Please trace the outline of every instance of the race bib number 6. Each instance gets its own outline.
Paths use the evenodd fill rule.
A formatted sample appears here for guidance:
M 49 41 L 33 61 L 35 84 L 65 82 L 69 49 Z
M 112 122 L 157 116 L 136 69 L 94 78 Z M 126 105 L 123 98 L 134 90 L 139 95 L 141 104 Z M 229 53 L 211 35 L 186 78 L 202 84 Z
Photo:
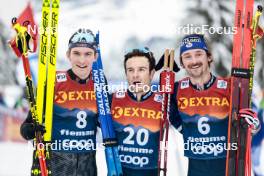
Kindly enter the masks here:
M 208 134 L 210 131 L 210 125 L 207 123 L 209 119 L 206 117 L 202 117 L 198 120 L 197 127 L 199 132 L 204 135 Z

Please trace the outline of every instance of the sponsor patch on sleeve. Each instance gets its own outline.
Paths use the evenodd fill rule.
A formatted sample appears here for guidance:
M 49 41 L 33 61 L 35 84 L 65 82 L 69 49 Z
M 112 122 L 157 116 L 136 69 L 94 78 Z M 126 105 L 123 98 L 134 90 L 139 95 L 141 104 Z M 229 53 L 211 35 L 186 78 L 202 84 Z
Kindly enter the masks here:
M 189 86 L 189 80 L 185 80 L 181 82 L 180 88 L 183 89 L 190 87 Z
M 60 73 L 56 74 L 57 83 L 58 82 L 63 82 L 67 81 L 66 73 Z
M 161 103 L 162 101 L 162 95 L 158 94 L 155 94 L 154 99 L 154 101 L 159 102 Z
M 217 84 L 217 88 L 222 89 L 226 89 L 227 87 L 227 81 L 223 80 L 218 80 Z
M 116 98 L 124 98 L 125 96 L 125 91 L 120 90 L 116 92 Z

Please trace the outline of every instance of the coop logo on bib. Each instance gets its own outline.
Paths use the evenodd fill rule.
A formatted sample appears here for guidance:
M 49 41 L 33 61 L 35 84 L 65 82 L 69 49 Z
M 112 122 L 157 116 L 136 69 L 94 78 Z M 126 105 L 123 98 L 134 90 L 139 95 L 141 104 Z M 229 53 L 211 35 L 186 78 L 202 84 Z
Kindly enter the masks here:
M 142 168 L 143 167 L 149 163 L 149 158 L 147 157 L 134 156 L 128 155 L 120 155 L 119 157 L 121 162 L 129 164 L 132 164 L 138 166 Z

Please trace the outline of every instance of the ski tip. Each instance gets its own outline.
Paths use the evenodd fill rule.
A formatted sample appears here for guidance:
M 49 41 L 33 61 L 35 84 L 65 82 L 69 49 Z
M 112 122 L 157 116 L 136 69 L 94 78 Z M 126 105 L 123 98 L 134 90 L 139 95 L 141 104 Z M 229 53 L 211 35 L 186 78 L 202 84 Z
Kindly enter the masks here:
M 99 45 L 99 29 L 96 34 L 96 37 L 95 37 L 97 45 Z

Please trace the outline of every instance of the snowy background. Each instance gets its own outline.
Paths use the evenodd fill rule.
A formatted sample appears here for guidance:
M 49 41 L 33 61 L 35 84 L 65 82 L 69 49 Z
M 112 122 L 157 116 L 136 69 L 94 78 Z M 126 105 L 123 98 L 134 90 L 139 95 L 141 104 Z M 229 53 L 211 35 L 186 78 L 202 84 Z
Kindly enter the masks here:
M 102 57 L 106 75 L 110 83 L 123 80 L 125 77 L 123 70 L 123 57 L 126 50 L 136 46 L 147 46 L 152 49 L 157 61 L 167 47 L 176 49 L 175 59 L 178 64 L 178 48 L 180 39 L 187 33 L 178 29 L 189 25 L 200 27 L 203 25 L 208 25 L 212 27 L 224 27 L 229 30 L 233 25 L 235 5 L 235 1 L 225 0 L 115 0 L 61 0 L 61 4 L 59 20 L 59 33 L 58 56 L 57 69 L 67 69 L 69 64 L 65 57 L 69 36 L 79 28 L 89 28 L 95 33 L 100 29 L 100 40 L 102 53 Z M 28 176 L 31 163 L 31 148 L 19 135 L 19 126 L 25 116 L 23 113 L 27 110 L 26 102 L 23 96 L 24 75 L 21 63 L 15 56 L 7 45 L 7 41 L 14 36 L 14 32 L 11 28 L 10 22 L 13 17 L 19 15 L 26 6 L 29 0 L 0 0 L 1 3 L 0 10 L 0 110 L 0 176 Z M 205 31 L 210 40 L 212 46 L 214 61 L 213 71 L 216 75 L 227 76 L 230 74 L 231 61 L 232 39 L 232 34 L 210 34 Z M 186 175 L 187 165 L 187 160 L 183 157 L 182 142 L 180 134 L 171 128 L 170 133 L 168 171 L 168 176 L 182 175 Z M 256 94 L 262 101 L 264 84 L 264 41 L 263 39 L 258 42 L 256 70 L 255 73 L 256 81 L 260 88 Z M 39 24 L 41 16 L 41 0 L 30 1 L 33 8 L 35 16 L 35 21 Z M 105 175 L 104 153 L 100 152 L 97 156 L 98 160 L 98 169 L 101 175 Z M 32 69 L 36 71 L 36 56 L 31 56 L 32 63 Z M 176 79 L 182 78 L 185 74 L 183 70 L 176 74 Z M 260 161 L 264 159 L 264 152 L 259 152 Z M 260 22 L 264 27 L 264 19 L 262 15 Z M 155 80 L 157 80 L 159 74 L 156 74 Z M 264 174 L 260 169 L 259 173 Z M 260 107 L 264 108 L 263 103 Z

